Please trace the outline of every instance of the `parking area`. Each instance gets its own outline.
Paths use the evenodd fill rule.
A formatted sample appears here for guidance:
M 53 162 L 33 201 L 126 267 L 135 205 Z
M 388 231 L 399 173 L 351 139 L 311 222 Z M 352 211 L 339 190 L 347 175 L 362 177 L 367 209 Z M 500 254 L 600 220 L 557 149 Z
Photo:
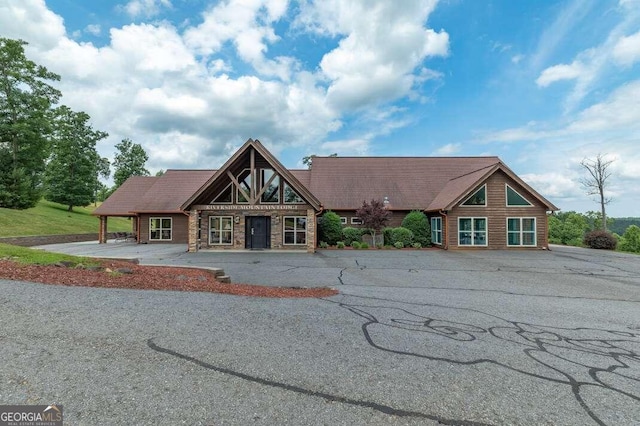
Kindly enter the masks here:
M 93 256 L 138 257 L 141 263 L 223 267 L 235 282 L 290 286 L 334 286 L 342 293 L 327 299 L 259 299 L 215 294 L 78 288 L 0 281 L 0 358 L 0 403 L 63 403 L 69 424 L 391 424 L 503 424 L 632 425 L 640 422 L 640 258 L 634 255 L 561 247 L 548 251 L 474 251 L 326 250 L 313 254 L 273 252 L 186 253 L 183 246 L 73 244 L 46 249 Z

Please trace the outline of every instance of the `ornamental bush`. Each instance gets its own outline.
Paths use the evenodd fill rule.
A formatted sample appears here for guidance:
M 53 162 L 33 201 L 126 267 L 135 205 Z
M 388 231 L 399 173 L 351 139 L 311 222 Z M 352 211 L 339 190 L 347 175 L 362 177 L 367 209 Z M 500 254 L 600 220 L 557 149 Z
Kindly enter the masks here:
M 335 245 L 342 237 L 342 226 L 340 220 L 340 216 L 333 212 L 329 210 L 320 218 L 319 223 L 319 239 L 326 242 L 330 245 Z
M 394 228 L 390 227 L 383 228 L 383 241 L 383 245 L 387 246 L 391 246 L 393 245 L 391 241 L 392 237 L 391 235 Z
M 344 242 L 340 241 L 339 240 L 336 244 L 336 248 L 339 249 L 344 249 L 345 247 L 345 246 Z
M 394 243 L 394 247 L 398 249 L 400 249 L 404 248 L 404 245 L 402 241 L 398 241 Z
M 356 228 L 352 227 L 346 227 L 342 229 L 342 238 L 346 245 L 351 245 L 353 241 L 360 242 L 361 241 L 363 233 L 361 229 Z
M 369 249 L 369 244 L 365 242 L 361 242 L 363 243 L 360 243 L 360 248 L 363 249 Z
M 361 244 L 357 241 L 352 241 L 350 245 L 351 245 L 352 248 L 357 249 L 361 248 Z
M 587 233 L 584 237 L 583 242 L 585 246 L 595 249 L 602 249 L 613 250 L 616 248 L 617 242 L 616 238 L 610 233 L 605 231 L 599 230 L 595 230 Z
M 405 216 L 402 222 L 402 227 L 406 228 L 413 232 L 413 241 L 422 245 L 423 247 L 431 244 L 431 235 L 430 225 L 427 217 L 422 211 L 414 210 Z
M 397 242 L 401 242 L 404 248 L 412 244 L 414 235 L 412 231 L 406 228 L 402 227 L 396 227 L 391 232 L 391 244 L 395 245 Z

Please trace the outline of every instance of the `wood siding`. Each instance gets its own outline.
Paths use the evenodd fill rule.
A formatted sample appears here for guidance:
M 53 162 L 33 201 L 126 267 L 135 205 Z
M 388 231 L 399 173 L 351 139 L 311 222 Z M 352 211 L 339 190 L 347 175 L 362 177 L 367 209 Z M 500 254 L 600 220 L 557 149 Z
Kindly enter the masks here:
M 174 244 L 181 243 L 188 244 L 188 216 L 184 214 L 141 214 L 140 221 L 140 242 L 143 243 L 157 244 L 170 243 Z M 151 217 L 156 218 L 172 218 L 172 240 L 149 240 L 149 222 Z
M 469 193 L 473 193 L 483 185 L 486 184 L 487 205 L 483 207 L 460 206 L 460 203 L 448 213 L 447 228 L 448 248 L 473 249 L 479 248 L 498 249 L 534 248 L 526 246 L 507 246 L 507 218 L 536 218 L 536 248 L 548 248 L 547 233 L 547 216 L 546 207 L 541 204 L 526 190 L 501 171 L 497 171 L 484 182 Z M 487 246 L 458 246 L 458 219 L 467 217 L 482 218 L 487 218 Z M 506 183 L 534 205 L 530 207 L 506 207 Z

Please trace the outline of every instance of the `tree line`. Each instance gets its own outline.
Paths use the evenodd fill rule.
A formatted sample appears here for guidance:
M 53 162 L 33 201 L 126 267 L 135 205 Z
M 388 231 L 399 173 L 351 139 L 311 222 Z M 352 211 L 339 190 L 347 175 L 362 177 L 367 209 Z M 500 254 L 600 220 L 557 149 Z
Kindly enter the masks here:
M 128 139 L 122 140 L 116 147 L 117 151 L 114 162 L 114 186 L 108 189 L 100 180 L 110 178 L 111 165 L 108 159 L 99 155 L 96 148 L 98 142 L 108 137 L 108 133 L 92 128 L 88 113 L 74 111 L 66 105 L 58 105 L 62 93 L 52 85 L 61 77 L 25 57 L 25 41 L 0 38 L 0 207 L 16 209 L 32 208 L 43 197 L 48 200 L 66 205 L 70 211 L 75 206 L 85 206 L 99 199 L 104 199 L 131 175 L 149 175 L 144 165 L 149 158 L 142 147 Z

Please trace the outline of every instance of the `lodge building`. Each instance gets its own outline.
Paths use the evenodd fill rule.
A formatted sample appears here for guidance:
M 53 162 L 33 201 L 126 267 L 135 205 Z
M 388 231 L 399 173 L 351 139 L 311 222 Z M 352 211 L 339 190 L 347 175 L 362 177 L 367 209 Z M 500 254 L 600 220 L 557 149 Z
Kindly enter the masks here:
M 129 217 L 138 243 L 185 243 L 191 252 L 203 249 L 299 249 L 314 253 L 317 243 L 317 219 L 328 210 L 337 212 L 344 226 L 360 227 L 362 223 L 355 213 L 364 201 L 381 200 L 392 214 L 389 226 L 399 226 L 403 218 L 412 210 L 422 210 L 430 219 L 433 245 L 444 249 L 473 248 L 505 249 L 510 248 L 547 248 L 547 213 L 558 209 L 515 174 L 497 157 L 315 157 L 309 170 L 288 170 L 257 140 L 249 139 L 219 170 L 169 170 L 159 177 L 131 177 L 93 212 L 100 218 L 99 242 L 106 243 L 108 217 Z

